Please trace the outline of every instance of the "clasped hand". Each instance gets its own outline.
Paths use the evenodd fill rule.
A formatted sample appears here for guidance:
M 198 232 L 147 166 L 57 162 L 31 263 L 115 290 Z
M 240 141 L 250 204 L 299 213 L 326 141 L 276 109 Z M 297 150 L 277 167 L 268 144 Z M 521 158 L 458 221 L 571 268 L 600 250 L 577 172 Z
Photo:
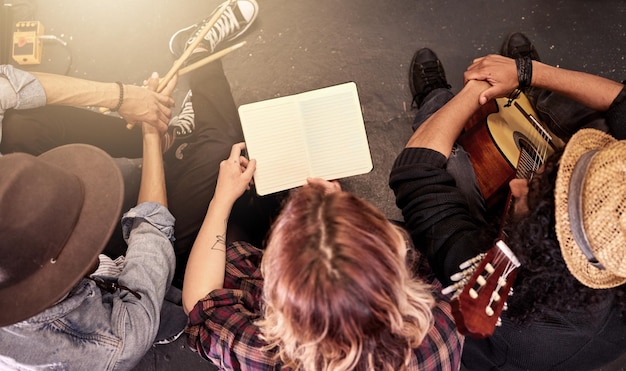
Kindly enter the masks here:
M 464 84 L 471 80 L 487 81 L 491 86 L 482 92 L 479 97 L 479 103 L 482 105 L 486 103 L 491 99 L 508 96 L 511 92 L 517 88 L 519 84 L 515 60 L 504 56 L 491 54 L 487 56 L 475 59 L 471 65 L 469 66 L 464 74 Z
M 157 73 L 153 73 L 151 77 L 144 82 L 144 87 L 129 85 L 124 85 L 124 96 L 123 103 L 118 112 L 126 122 L 135 124 L 142 123 L 146 123 L 158 130 L 161 133 L 166 133 L 175 101 L 170 97 L 177 82 L 177 78 L 175 76 L 160 93 L 156 92 L 159 82 L 159 78 Z

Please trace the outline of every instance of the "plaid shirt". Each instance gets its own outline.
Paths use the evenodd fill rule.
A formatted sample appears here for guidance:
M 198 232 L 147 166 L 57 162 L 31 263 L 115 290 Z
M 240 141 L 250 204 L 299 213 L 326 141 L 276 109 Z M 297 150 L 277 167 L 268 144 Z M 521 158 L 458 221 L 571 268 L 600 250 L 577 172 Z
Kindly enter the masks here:
M 276 350 L 262 350 L 266 344 L 259 336 L 261 332 L 254 322 L 261 317 L 261 304 L 263 281 L 260 270 L 262 251 L 244 242 L 237 242 L 230 245 L 227 250 L 224 288 L 212 291 L 205 298 L 198 302 L 189 315 L 189 322 L 186 329 L 188 344 L 204 358 L 210 360 L 221 369 L 230 370 L 281 370 L 282 364 L 275 358 Z M 456 330 L 450 306 L 445 298 L 436 292 L 437 303 L 433 311 L 435 320 L 434 324 L 420 346 L 416 349 L 411 360 L 410 370 L 459 370 L 463 339 Z

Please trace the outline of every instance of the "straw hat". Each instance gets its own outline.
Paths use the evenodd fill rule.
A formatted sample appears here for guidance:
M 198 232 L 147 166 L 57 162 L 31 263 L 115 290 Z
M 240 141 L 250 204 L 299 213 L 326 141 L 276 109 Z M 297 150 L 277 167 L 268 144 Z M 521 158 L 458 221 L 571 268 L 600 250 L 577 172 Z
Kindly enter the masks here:
M 597 289 L 610 288 L 626 283 L 626 141 L 619 141 L 607 134 L 594 129 L 584 129 L 575 134 L 568 143 L 561 158 L 555 188 L 555 208 L 556 232 L 564 259 L 570 272 L 584 285 Z
M 118 224 L 123 196 L 123 183 L 120 171 L 111 157 L 103 151 L 95 147 L 82 144 L 72 144 L 53 149 L 37 157 L 22 153 L 9 154 L 0 158 L 0 269 L 0 326 L 6 326 L 29 318 L 41 312 L 59 300 L 83 277 L 87 274 Z

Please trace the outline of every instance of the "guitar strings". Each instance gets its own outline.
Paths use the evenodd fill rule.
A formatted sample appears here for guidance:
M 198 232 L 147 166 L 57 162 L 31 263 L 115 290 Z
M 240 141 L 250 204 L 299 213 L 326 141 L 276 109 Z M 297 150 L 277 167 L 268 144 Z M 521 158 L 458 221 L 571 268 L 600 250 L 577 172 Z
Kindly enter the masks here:
M 492 292 L 488 303 L 485 308 L 485 312 L 488 316 L 492 316 L 496 313 L 492 307 L 494 302 L 498 302 L 503 298 L 499 293 L 502 288 L 507 284 L 507 280 L 510 273 L 514 271 L 518 266 L 512 262 L 504 252 L 498 249 L 494 256 L 493 262 L 498 266 L 503 263 L 504 259 L 506 262 L 505 267 L 502 273 L 498 278 L 497 283 L 495 288 Z M 482 290 L 482 286 L 477 289 Z
M 527 154 L 533 159 L 531 160 L 524 157 L 523 169 L 520 165 L 519 161 L 516 175 L 519 178 L 530 179 L 535 171 L 536 172 L 546 159 L 548 151 L 548 146 L 552 139 L 550 135 L 539 124 L 538 120 L 526 112 L 522 106 L 516 102 L 515 106 L 536 130 L 528 135 L 528 136 L 532 143 L 543 143 L 532 148 L 532 154 Z M 524 153 L 524 149 L 521 147 L 522 153 Z M 520 155 L 520 162 L 521 158 L 526 156 Z

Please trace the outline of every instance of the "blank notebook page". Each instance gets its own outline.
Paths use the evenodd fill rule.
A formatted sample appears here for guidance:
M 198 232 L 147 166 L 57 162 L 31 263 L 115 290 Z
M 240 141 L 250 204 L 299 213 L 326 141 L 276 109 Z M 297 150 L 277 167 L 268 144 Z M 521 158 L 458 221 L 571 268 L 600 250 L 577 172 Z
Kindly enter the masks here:
M 293 95 L 242 105 L 238 109 L 247 148 L 249 158 L 258 160 L 254 177 L 255 187 L 260 196 L 304 185 L 307 177 L 316 177 L 331 180 L 367 173 L 372 170 L 372 162 L 359 100 L 355 82 L 350 82 L 342 84 Z

